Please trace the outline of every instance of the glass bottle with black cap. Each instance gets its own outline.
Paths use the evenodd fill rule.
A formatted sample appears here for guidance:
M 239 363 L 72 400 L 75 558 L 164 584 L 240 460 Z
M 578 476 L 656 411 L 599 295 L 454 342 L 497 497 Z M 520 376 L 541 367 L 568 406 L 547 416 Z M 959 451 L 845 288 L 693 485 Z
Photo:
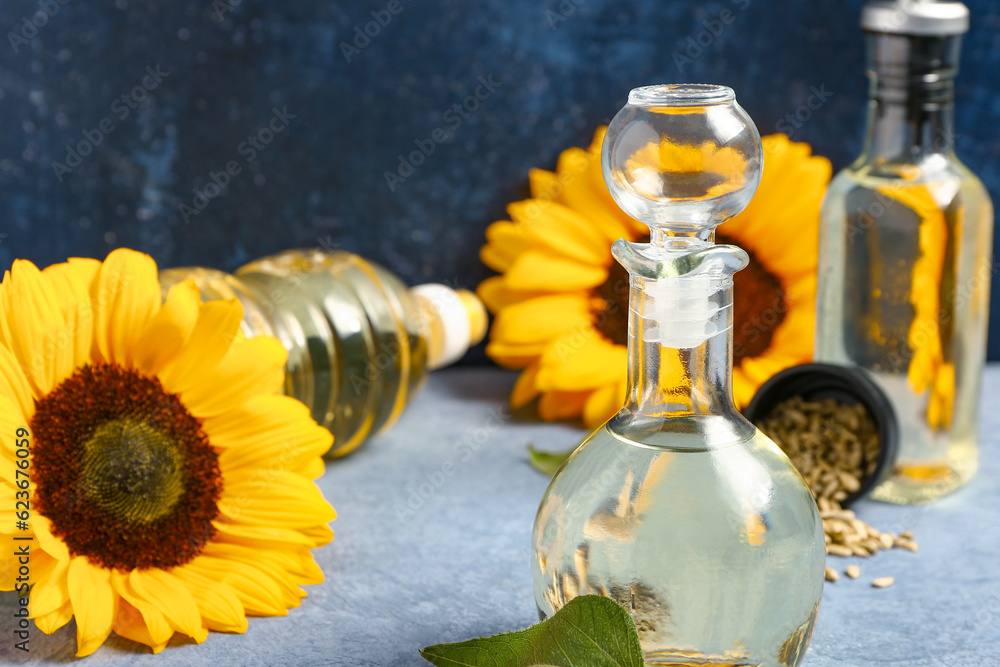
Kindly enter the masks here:
M 993 208 L 981 181 L 955 156 L 953 102 L 961 37 L 969 28 L 969 10 L 960 2 L 875 0 L 864 6 L 861 23 L 866 36 L 870 85 L 867 128 L 862 154 L 832 181 L 821 213 L 816 348 L 816 360 L 862 367 L 890 398 L 899 426 L 899 451 L 888 477 L 871 495 L 877 499 L 901 503 L 928 502 L 959 487 L 974 475 L 978 462 L 977 423 L 981 373 L 984 362 L 991 268 Z

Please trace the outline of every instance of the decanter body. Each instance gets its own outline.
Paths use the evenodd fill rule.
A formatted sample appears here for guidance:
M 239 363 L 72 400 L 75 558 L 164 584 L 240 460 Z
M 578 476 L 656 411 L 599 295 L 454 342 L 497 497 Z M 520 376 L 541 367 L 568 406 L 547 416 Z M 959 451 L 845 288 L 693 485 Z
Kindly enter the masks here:
M 727 87 L 686 85 L 649 87 L 631 92 L 629 103 L 610 125 L 604 146 L 605 175 L 613 195 L 627 212 L 651 226 L 651 244 L 616 243 L 612 251 L 631 275 L 628 396 L 624 408 L 583 442 L 554 477 L 542 501 L 534 526 L 532 564 L 535 598 L 541 617 L 548 617 L 576 595 L 599 594 L 618 600 L 635 619 L 647 664 L 789 666 L 801 663 L 811 638 L 822 594 L 825 553 L 822 526 L 813 497 L 787 457 L 736 410 L 732 397 L 732 275 L 748 262 L 742 249 L 712 244 L 714 227 L 744 208 L 760 180 L 760 136 Z
M 427 371 L 453 363 L 484 336 L 487 316 L 474 294 L 435 283 L 408 288 L 394 275 L 379 265 L 346 251 L 291 250 L 251 262 L 231 274 L 199 267 L 176 268 L 160 272 L 163 290 L 189 277 L 196 281 L 204 299 L 238 298 L 244 306 L 243 334 L 249 337 L 263 334 L 278 337 L 289 351 L 286 372 L 285 392 L 309 406 L 314 419 L 334 433 L 333 457 L 351 452 L 372 435 L 390 428 L 426 380 Z
M 901 428 L 900 449 L 890 477 L 871 494 L 876 499 L 904 503 L 930 501 L 964 484 L 975 473 L 978 463 L 977 424 L 981 377 L 985 356 L 991 274 L 993 210 L 983 184 L 956 157 L 953 144 L 953 81 L 958 69 L 960 34 L 968 28 L 968 10 L 959 2 L 924 3 L 874 2 L 865 7 L 862 20 L 867 36 L 871 87 L 866 138 L 862 155 L 833 179 L 822 208 L 815 359 L 865 367 L 891 398 Z

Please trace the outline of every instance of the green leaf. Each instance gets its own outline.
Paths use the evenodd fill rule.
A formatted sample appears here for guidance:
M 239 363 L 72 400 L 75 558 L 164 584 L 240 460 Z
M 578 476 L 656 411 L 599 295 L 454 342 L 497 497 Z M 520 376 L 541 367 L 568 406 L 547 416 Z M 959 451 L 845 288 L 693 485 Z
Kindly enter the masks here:
M 428 646 L 420 651 L 421 656 L 438 667 L 534 667 L 643 667 L 643 656 L 638 636 L 631 617 L 617 602 L 602 596 L 588 595 L 574 598 L 550 618 L 527 629 L 457 643 Z
M 529 444 L 527 448 L 529 453 L 529 462 L 536 470 L 548 476 L 552 477 L 562 464 L 575 449 L 575 447 L 564 452 L 556 453 L 545 452 L 535 449 L 533 445 Z

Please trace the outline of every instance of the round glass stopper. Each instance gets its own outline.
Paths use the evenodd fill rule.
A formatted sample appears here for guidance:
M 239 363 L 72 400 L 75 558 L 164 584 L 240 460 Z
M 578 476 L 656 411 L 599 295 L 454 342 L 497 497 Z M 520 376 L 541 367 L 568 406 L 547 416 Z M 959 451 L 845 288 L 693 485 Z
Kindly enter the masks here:
M 695 236 L 707 241 L 715 227 L 744 209 L 758 186 L 762 170 L 762 148 L 759 133 L 746 112 L 737 104 L 733 90 L 725 86 L 700 84 L 646 86 L 632 90 L 627 104 L 611 121 L 604 141 L 602 158 L 605 178 L 614 199 L 628 214 L 650 227 L 653 245 L 665 236 Z

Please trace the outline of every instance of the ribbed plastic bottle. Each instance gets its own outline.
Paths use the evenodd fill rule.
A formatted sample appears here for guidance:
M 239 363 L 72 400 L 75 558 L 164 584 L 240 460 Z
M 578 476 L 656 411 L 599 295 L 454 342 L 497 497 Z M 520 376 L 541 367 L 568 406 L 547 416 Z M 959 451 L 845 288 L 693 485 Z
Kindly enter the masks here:
M 230 274 L 201 267 L 168 268 L 160 274 L 164 294 L 170 286 L 190 277 L 196 281 L 204 299 L 238 298 L 244 306 L 243 332 L 247 337 L 264 334 L 278 338 L 289 351 L 284 392 L 308 405 L 315 420 L 335 434 L 329 457 L 347 455 L 373 435 L 389 428 L 425 382 L 427 372 L 455 362 L 486 335 L 487 321 L 485 310 L 473 293 L 437 283 L 408 288 L 386 268 L 348 252 L 317 249 L 291 250 L 256 260 Z

